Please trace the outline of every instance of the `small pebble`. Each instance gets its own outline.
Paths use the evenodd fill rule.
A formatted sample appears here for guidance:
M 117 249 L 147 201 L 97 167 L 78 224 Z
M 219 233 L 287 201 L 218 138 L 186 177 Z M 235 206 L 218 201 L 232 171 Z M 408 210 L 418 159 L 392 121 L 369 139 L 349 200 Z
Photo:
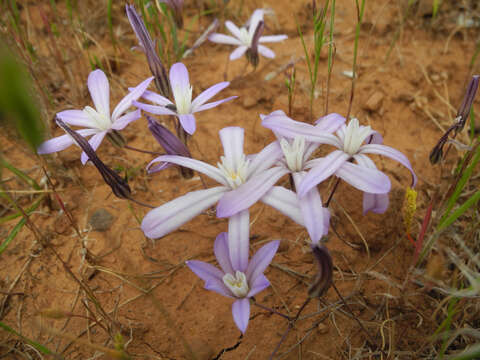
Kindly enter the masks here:
M 379 110 L 383 102 L 384 96 L 381 92 L 374 92 L 363 106 L 364 109 L 373 112 L 375 112 Z
M 114 220 L 114 218 L 112 214 L 111 214 L 106 210 L 102 208 L 97 210 L 93 213 L 88 221 L 88 224 L 91 225 L 93 230 L 96 231 L 107 231 L 111 226 Z

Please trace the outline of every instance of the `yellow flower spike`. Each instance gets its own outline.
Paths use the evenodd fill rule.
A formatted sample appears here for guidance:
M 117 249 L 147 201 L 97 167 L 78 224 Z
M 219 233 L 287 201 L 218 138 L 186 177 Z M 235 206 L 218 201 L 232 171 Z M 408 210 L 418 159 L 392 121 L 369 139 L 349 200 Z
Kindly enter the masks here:
M 402 210 L 404 223 L 407 234 L 410 234 L 410 231 L 413 218 L 416 212 L 416 208 L 417 194 L 418 194 L 413 188 L 407 187 L 405 195 L 404 202 Z

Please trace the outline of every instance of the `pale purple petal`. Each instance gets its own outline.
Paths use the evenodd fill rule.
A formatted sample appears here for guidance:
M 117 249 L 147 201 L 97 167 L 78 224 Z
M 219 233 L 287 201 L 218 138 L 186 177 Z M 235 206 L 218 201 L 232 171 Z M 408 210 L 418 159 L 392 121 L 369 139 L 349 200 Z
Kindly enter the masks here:
M 96 109 L 99 113 L 103 114 L 108 118 L 110 118 L 109 92 L 109 84 L 108 80 L 106 76 L 102 70 L 97 69 L 91 72 L 88 77 L 87 85 Z
M 216 239 L 214 245 L 214 250 L 215 256 L 221 268 L 225 274 L 228 273 L 235 275 L 230 258 L 228 243 L 228 236 L 226 232 L 222 232 L 224 233 L 219 234 Z
M 39 146 L 37 150 L 37 154 L 47 154 L 64 150 L 73 144 L 74 144 L 73 138 L 70 135 L 66 134 L 65 135 L 59 136 L 46 141 Z M 96 129 L 83 129 L 75 131 L 84 137 L 95 134 L 99 131 Z
M 244 55 L 248 48 L 247 46 L 243 45 L 242 45 L 238 47 L 230 54 L 229 59 L 232 60 L 232 61 L 237 59 Z
M 377 214 L 383 214 L 388 209 L 389 203 L 389 194 L 375 194 L 364 192 L 363 195 L 363 216 L 370 211 Z
M 244 299 L 239 299 L 235 301 L 232 305 L 232 312 L 234 320 L 236 324 L 240 331 L 244 334 L 247 328 L 250 315 L 250 303 L 248 298 L 242 298 Z
M 238 97 L 239 96 L 232 96 L 227 98 L 213 102 L 205 104 L 198 106 L 198 108 L 192 110 L 192 112 L 198 112 L 210 109 L 215 107 L 221 104 L 229 101 L 234 99 Z
M 173 104 L 170 100 L 152 91 L 150 91 L 146 90 L 141 97 L 146 100 L 150 101 L 156 104 L 161 106 L 165 106 L 171 104 Z M 129 92 L 130 91 L 134 90 L 131 88 L 129 88 Z
M 375 131 L 372 131 L 372 133 L 365 141 L 366 144 L 383 144 L 383 138 L 381 134 Z
M 216 203 L 228 188 L 224 187 L 215 187 L 209 189 L 190 192 L 163 205 L 150 211 L 144 218 L 141 225 L 142 230 L 147 237 L 154 239 L 163 237 L 176 229 Z
M 295 121 L 283 114 L 275 112 L 262 118 L 262 126 L 270 129 L 284 137 L 291 139 L 295 138 L 295 136 L 304 136 L 306 141 L 319 143 L 332 145 L 338 148 L 343 148 L 337 137 L 331 134 L 326 133 L 320 129 L 317 129 L 316 127 L 306 123 Z
M 69 125 L 85 127 L 89 128 L 96 127 L 96 125 L 88 115 L 84 111 L 80 110 L 67 110 L 59 112 L 56 116 Z
M 258 45 L 258 52 L 265 57 L 270 59 L 275 58 L 275 54 L 272 50 L 267 47 L 263 45 Z
M 230 45 L 238 45 L 238 46 L 242 45 L 241 41 L 231 36 L 226 35 L 217 33 L 212 33 L 214 34 L 209 35 L 208 39 L 213 42 L 218 43 Z
M 299 200 L 299 204 L 305 225 L 311 240 L 313 244 L 318 244 L 325 233 L 329 231 L 324 228 L 325 222 L 323 218 L 324 212 L 320 195 L 316 186 L 307 192 L 303 198 Z M 292 173 L 296 188 L 298 188 L 302 180 L 306 174 L 305 172 Z
M 220 200 L 217 206 L 217 217 L 223 218 L 225 217 L 229 217 L 243 210 L 247 209 L 254 204 L 264 195 L 268 192 L 281 177 L 289 172 L 288 170 L 282 167 L 274 167 L 254 176 L 234 190 L 227 192 Z
M 117 130 L 121 130 L 125 128 L 127 125 L 133 121 L 137 120 L 142 117 L 141 111 L 142 110 L 138 109 L 137 110 L 129 112 L 116 120 L 114 122 L 111 127 L 111 129 Z
M 142 82 L 131 91 L 121 100 L 113 111 L 111 119 L 115 122 L 115 120 L 119 118 L 126 110 L 132 106 L 132 102 L 138 100 L 149 86 L 154 77 L 150 77 Z
M 257 27 L 259 22 L 263 20 L 264 16 L 264 11 L 261 9 L 256 9 L 248 21 L 249 29 L 249 33 L 251 39 Z
M 359 190 L 370 193 L 380 194 L 384 194 L 389 192 L 391 188 L 391 183 L 389 179 L 385 174 L 378 170 L 354 164 L 346 161 L 336 172 L 335 174 Z
M 93 149 L 95 151 L 103 140 L 105 136 L 107 133 L 107 131 L 103 131 L 98 133 L 94 135 L 89 139 L 89 143 Z M 84 166 L 85 164 L 89 159 L 86 153 L 82 151 L 81 157 L 81 161 Z
M 215 180 L 223 185 L 227 186 L 228 184 L 223 175 L 221 171 L 217 168 L 211 165 L 198 160 L 187 157 L 178 156 L 174 155 L 161 155 L 150 162 L 147 166 L 147 172 L 151 165 L 158 162 L 167 162 L 186 167 L 204 174 Z
M 224 89 L 229 86 L 230 82 L 221 82 L 210 87 L 201 93 L 193 100 L 191 105 L 192 109 L 192 113 L 193 112 L 197 111 L 195 109 L 201 105 L 202 105 L 217 94 Z
M 186 67 L 183 63 L 176 63 L 171 66 L 169 74 L 170 82 L 172 89 L 176 89 L 177 88 L 181 90 L 183 94 L 187 88 L 188 90 L 190 86 L 188 71 Z
M 233 270 L 238 271 L 245 272 L 248 266 L 249 250 L 249 210 L 245 210 L 230 217 L 228 223 L 228 243 L 230 258 L 232 264 Z
M 331 113 L 327 115 L 320 118 L 315 121 L 315 126 L 316 128 L 329 133 L 333 133 L 341 128 L 341 126 L 345 124 L 345 118 L 342 116 L 336 113 Z
M 361 146 L 359 150 L 359 154 L 367 154 L 365 153 L 382 155 L 390 158 L 399 162 L 404 166 L 411 172 L 412 176 L 412 188 L 416 185 L 417 181 L 417 177 L 413 170 L 409 160 L 404 154 L 397 150 L 388 146 L 377 144 L 367 144 Z
M 230 33 L 236 37 L 236 38 L 241 39 L 242 37 L 242 35 L 240 29 L 232 22 L 227 20 L 225 23 L 226 28 L 230 31 Z
M 271 190 L 264 195 L 260 200 L 264 203 L 274 208 L 298 224 L 304 227 L 303 217 L 299 207 L 297 194 L 292 191 L 279 186 L 274 186 Z
M 196 123 L 195 116 L 192 114 L 177 114 L 178 117 L 181 125 L 185 131 L 186 132 L 191 135 L 195 132 L 196 128 Z
M 270 286 L 270 283 L 268 279 L 262 274 L 258 275 L 253 283 L 249 284 L 250 288 L 249 293 L 248 291 L 247 297 L 251 297 L 254 296 L 265 289 Z
M 297 192 L 302 199 L 305 196 L 307 192 L 332 175 L 347 162 L 350 156 L 342 151 L 336 150 L 331 153 L 325 157 L 316 162 L 316 164 L 307 174 L 304 178 L 300 185 L 297 189 Z
M 247 269 L 246 274 L 247 280 L 249 284 L 253 284 L 259 276 L 263 274 L 271 262 L 277 251 L 280 243 L 280 241 L 276 240 L 270 242 L 259 249 L 251 259 Z
M 237 169 L 241 161 L 244 154 L 243 147 L 244 149 L 244 129 L 240 127 L 225 127 L 219 131 L 220 138 L 224 151 L 225 160 L 234 168 L 232 169 Z
M 214 266 L 210 264 L 201 261 L 195 260 L 189 260 L 191 261 L 186 261 L 186 265 L 200 278 L 205 281 L 205 289 L 219 293 L 221 295 L 228 297 L 232 297 L 232 294 L 224 284 L 223 279 L 224 273 Z
M 260 173 L 274 165 L 277 161 L 283 157 L 283 152 L 278 141 L 274 141 L 262 149 L 259 153 L 255 154 L 251 157 L 250 163 L 248 167 L 248 173 L 247 177 L 250 177 Z
M 286 35 L 271 35 L 269 36 L 261 36 L 259 40 L 259 43 L 274 42 L 280 42 L 285 40 L 289 37 Z
M 143 110 L 149 113 L 159 115 L 178 115 L 173 111 L 163 106 L 158 106 L 146 104 L 135 101 L 131 103 L 138 108 Z

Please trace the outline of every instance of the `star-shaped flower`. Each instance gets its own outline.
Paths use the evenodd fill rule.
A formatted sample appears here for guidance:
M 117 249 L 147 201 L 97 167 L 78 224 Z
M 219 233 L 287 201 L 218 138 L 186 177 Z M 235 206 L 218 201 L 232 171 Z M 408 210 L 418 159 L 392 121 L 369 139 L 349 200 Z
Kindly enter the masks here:
M 91 147 L 96 150 L 105 136 L 111 131 L 124 129 L 129 123 L 138 119 L 141 117 L 141 110 L 137 110 L 125 113 L 132 105 L 132 101 L 137 100 L 147 88 L 154 77 L 148 78 L 136 87 L 118 103 L 111 115 L 110 110 L 109 83 L 106 76 L 102 70 L 94 70 L 89 74 L 88 81 L 88 88 L 95 107 L 87 106 L 82 110 L 67 110 L 57 113 L 57 117 L 67 124 L 75 126 L 84 127 L 85 129 L 76 130 L 80 135 L 85 136 L 93 135 L 89 140 Z M 41 144 L 37 150 L 37 154 L 46 154 L 61 151 L 75 143 L 70 135 L 66 134 L 49 140 Z M 82 151 L 81 160 L 84 165 L 88 161 L 88 157 L 86 153 Z
M 257 49 L 260 54 L 268 58 L 275 58 L 275 53 L 270 49 L 260 43 L 277 42 L 283 41 L 289 37 L 286 35 L 259 36 L 258 41 L 254 41 L 255 32 L 260 23 L 263 22 L 264 12 L 262 9 L 257 9 L 253 13 L 246 26 L 239 28 L 231 21 L 226 21 L 225 25 L 233 36 L 216 33 L 214 33 L 209 36 L 209 40 L 213 42 L 218 43 L 238 46 L 230 55 L 230 60 L 235 60 L 239 58 L 254 46 L 258 45 Z

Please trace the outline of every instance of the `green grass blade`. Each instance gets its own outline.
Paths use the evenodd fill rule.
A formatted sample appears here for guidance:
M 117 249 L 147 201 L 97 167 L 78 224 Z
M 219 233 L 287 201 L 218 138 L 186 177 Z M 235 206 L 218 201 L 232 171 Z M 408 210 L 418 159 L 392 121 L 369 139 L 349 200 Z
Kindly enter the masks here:
M 41 188 L 35 180 L 22 171 L 16 168 L 5 160 L 6 159 L 0 158 L 0 167 L 2 168 L 4 167 L 13 173 L 19 178 L 32 188 L 36 190 L 40 190 Z
M 43 354 L 48 355 L 54 355 L 56 354 L 43 345 L 36 342 L 27 338 L 13 329 L 7 325 L 0 321 L 0 328 L 1 328 L 10 333 L 17 336 L 32 346 L 37 350 Z
M 441 1 L 442 0 L 434 0 L 433 3 L 432 14 L 432 18 L 435 19 L 438 13 L 439 8 Z
M 457 209 L 449 216 L 443 221 L 441 222 L 437 228 L 437 231 L 441 231 L 445 229 L 449 226 L 468 210 L 470 208 L 476 205 L 477 203 L 480 199 L 480 190 L 475 193 L 463 204 Z
M 27 214 L 29 214 L 37 209 L 41 202 L 44 198 L 46 194 L 41 194 L 38 198 L 26 211 Z M 22 212 L 17 212 L 17 213 L 5 216 L 1 218 L 0 219 L 0 225 L 6 222 L 10 221 L 19 217 L 22 216 Z
M 15 226 L 10 233 L 0 245 L 0 255 L 4 252 L 13 239 L 14 239 L 26 222 L 26 218 L 22 218 Z
M 446 359 L 451 360 L 476 360 L 480 358 L 480 343 L 475 344 L 459 354 L 447 357 Z

